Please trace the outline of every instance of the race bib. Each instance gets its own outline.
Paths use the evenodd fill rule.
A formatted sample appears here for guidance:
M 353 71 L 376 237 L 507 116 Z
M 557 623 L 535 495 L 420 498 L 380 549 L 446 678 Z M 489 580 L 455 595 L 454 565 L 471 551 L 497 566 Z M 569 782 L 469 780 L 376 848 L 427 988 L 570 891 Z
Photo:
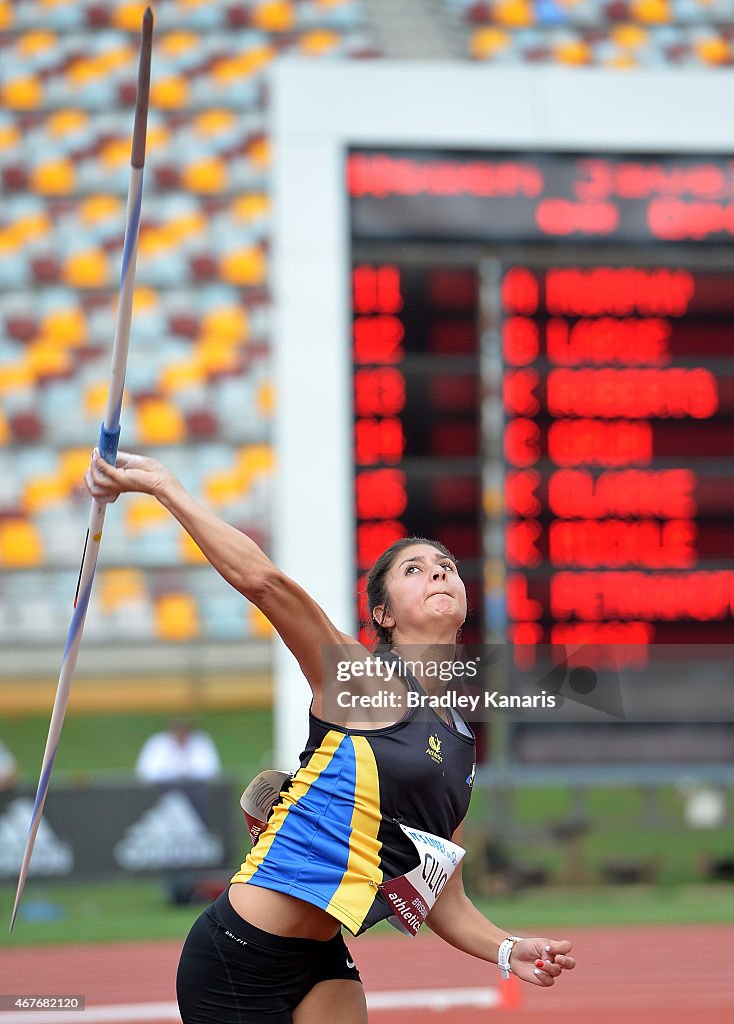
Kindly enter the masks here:
M 265 829 L 271 810 L 279 798 L 284 784 L 292 778 L 292 773 L 275 770 L 266 770 L 259 773 L 249 784 L 241 796 L 240 802 L 251 837 L 255 846 L 261 833 Z
M 456 844 L 429 833 L 397 823 L 415 847 L 421 863 L 407 873 L 389 881 L 381 883 L 378 887 L 394 911 L 388 920 L 398 930 L 411 936 L 417 933 L 449 879 L 465 854 L 465 850 Z

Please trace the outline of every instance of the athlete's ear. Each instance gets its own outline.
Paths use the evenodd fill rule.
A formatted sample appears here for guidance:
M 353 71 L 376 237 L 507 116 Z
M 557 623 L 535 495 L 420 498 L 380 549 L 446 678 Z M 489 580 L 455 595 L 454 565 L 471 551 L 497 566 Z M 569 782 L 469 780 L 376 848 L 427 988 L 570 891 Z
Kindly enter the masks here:
M 373 619 L 378 625 L 387 629 L 395 628 L 395 621 L 392 615 L 386 610 L 384 605 L 377 605 L 373 610 Z

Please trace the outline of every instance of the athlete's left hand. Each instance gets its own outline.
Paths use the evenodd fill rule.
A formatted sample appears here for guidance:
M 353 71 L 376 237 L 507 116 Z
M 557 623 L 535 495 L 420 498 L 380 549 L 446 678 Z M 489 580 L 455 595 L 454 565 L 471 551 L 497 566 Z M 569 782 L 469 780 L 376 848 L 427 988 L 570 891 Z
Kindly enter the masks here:
M 543 987 L 551 987 L 563 971 L 572 970 L 576 965 L 575 957 L 568 955 L 573 947 L 569 940 L 554 940 L 543 938 L 523 938 L 514 944 L 510 958 L 510 966 L 512 973 L 524 981 Z

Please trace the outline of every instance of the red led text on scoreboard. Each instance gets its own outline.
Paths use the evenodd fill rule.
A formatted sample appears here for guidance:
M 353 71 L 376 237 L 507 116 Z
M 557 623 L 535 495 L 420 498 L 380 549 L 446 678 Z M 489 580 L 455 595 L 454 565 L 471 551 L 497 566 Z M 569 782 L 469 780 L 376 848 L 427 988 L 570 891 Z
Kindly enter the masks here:
M 399 268 L 393 265 L 357 265 L 352 271 L 354 388 L 355 500 L 358 569 L 363 573 L 384 549 L 408 533 L 402 518 L 407 506 L 407 483 L 405 474 L 398 467 L 406 450 L 402 416 L 406 402 L 405 378 L 400 368 L 404 353 L 402 346 L 404 328 L 400 313 L 404 305 Z M 360 621 L 368 621 L 366 607 L 360 609 Z M 364 577 L 358 588 L 364 600 Z
M 510 636 L 528 645 L 542 641 L 630 644 L 629 661 L 640 664 L 647 644 L 655 640 L 655 619 L 724 617 L 734 612 L 733 574 L 701 571 L 699 565 L 696 472 L 685 466 L 657 468 L 654 425 L 660 421 L 712 419 L 720 410 L 720 387 L 715 374 L 706 366 L 676 366 L 669 345 L 676 319 L 687 316 L 697 280 L 687 269 L 603 267 L 549 268 L 540 272 L 513 266 L 502 279 L 505 433 L 505 556 L 510 571 L 507 598 Z M 532 583 L 532 572 L 546 563 L 552 570 L 547 608 Z
M 442 234 L 513 240 L 547 238 L 689 241 L 734 237 L 734 164 L 723 156 L 632 156 L 547 153 L 541 154 L 487 152 L 425 151 L 352 151 L 347 162 L 348 188 L 356 214 L 355 222 L 368 230 L 378 204 L 389 201 L 392 237 L 407 238 L 414 232 L 440 238 Z M 412 197 L 416 202 L 412 211 L 393 202 L 398 197 Z M 465 204 L 462 226 L 458 227 L 458 204 Z M 378 234 L 385 234 L 385 218 L 380 216 Z

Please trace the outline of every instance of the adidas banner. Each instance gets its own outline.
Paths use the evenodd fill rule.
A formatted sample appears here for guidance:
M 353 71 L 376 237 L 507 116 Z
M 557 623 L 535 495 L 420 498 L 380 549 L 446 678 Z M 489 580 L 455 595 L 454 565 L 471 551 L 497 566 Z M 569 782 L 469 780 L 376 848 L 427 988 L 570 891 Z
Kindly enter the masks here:
M 231 783 L 220 780 L 173 787 L 130 784 L 103 784 L 81 787 L 55 786 L 49 793 L 29 869 L 31 878 L 100 878 L 132 873 L 150 873 L 180 869 L 210 869 L 230 866 L 244 841 L 240 812 Z M 0 792 L 0 880 L 17 878 L 33 806 L 33 793 L 20 789 Z

